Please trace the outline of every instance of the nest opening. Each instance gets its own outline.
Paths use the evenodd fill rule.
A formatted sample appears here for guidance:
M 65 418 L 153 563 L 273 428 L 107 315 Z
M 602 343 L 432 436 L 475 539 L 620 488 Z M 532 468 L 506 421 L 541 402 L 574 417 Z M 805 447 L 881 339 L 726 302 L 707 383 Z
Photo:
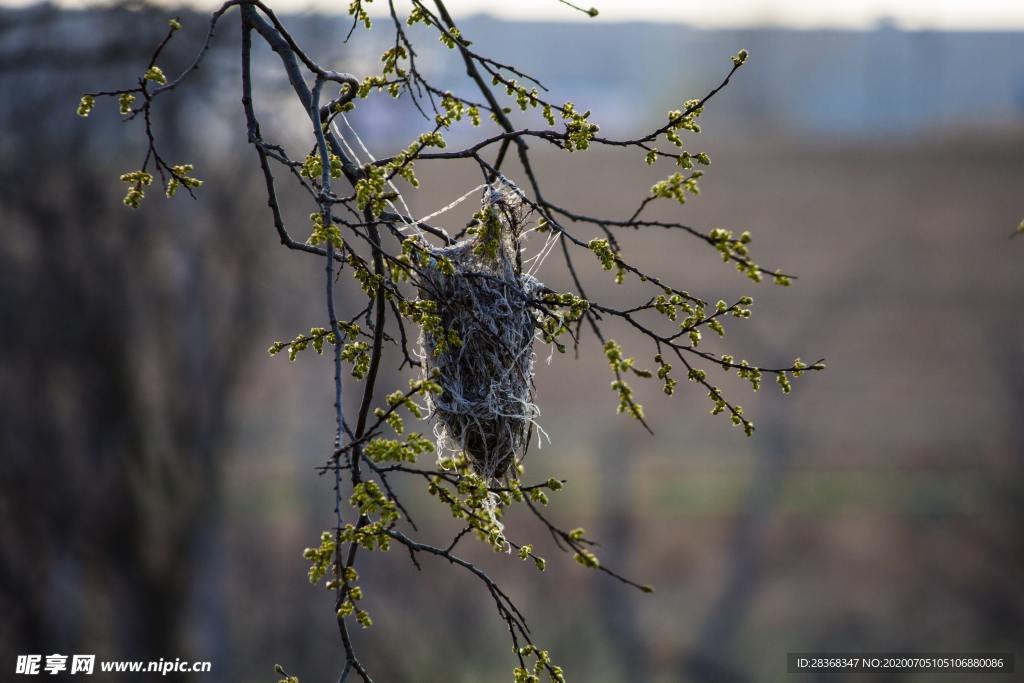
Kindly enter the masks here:
M 431 257 L 415 278 L 421 297 L 434 300 L 443 331 L 454 330 L 459 336 L 462 345 L 444 346 L 442 352 L 434 353 L 442 340 L 425 331 L 420 336 L 420 353 L 426 373 L 434 375 L 443 392 L 431 398 L 439 454 L 464 452 L 478 475 L 489 480 L 513 476 L 526 451 L 539 410 L 533 402 L 535 320 L 529 303 L 544 285 L 530 275 L 520 273 L 518 243 L 530 211 L 522 202 L 520 190 L 503 178 L 500 185 L 485 188 L 480 218 L 472 236 L 444 248 L 424 245 Z M 445 259 L 454 268 L 444 273 L 439 264 Z

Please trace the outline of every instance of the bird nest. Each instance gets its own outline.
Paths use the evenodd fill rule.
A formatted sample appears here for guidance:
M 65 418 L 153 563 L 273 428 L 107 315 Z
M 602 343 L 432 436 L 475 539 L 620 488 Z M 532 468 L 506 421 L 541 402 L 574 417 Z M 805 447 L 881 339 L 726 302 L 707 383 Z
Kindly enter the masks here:
M 422 298 L 434 300 L 441 325 L 435 334 L 424 330 L 419 340 L 426 373 L 433 375 L 443 390 L 431 399 L 439 454 L 465 452 L 475 472 L 489 481 L 513 474 L 525 454 L 538 411 L 532 400 L 533 395 L 535 322 L 530 302 L 542 286 L 538 280 L 520 272 L 518 244 L 528 212 L 516 187 L 503 181 L 499 187 L 487 187 L 470 237 L 444 248 L 425 247 L 430 255 L 425 266 L 419 270 L 415 281 Z M 462 344 L 448 345 L 447 330 L 455 330 Z

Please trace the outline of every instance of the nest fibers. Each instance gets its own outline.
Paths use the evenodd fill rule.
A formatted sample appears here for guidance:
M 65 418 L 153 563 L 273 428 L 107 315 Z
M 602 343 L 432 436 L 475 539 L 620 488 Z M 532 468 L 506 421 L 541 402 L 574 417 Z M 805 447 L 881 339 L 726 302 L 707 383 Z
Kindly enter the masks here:
M 435 355 L 437 338 L 425 332 L 420 336 L 421 352 L 427 374 L 435 371 L 443 392 L 431 398 L 439 453 L 465 451 L 477 473 L 487 479 L 502 479 L 524 456 L 539 409 L 532 403 L 534 363 L 533 342 L 536 327 L 529 302 L 543 286 L 535 277 L 517 272 L 518 244 L 529 211 L 521 202 L 519 189 L 505 180 L 500 186 L 487 188 L 482 200 L 483 210 L 498 220 L 490 223 L 500 234 L 488 233 L 485 224 L 478 234 L 445 248 L 426 247 L 434 257 L 418 274 L 416 283 L 423 297 L 435 300 L 443 329 L 457 331 L 462 343 Z M 452 274 L 442 273 L 437 266 L 439 257 L 445 257 L 455 266 Z M 485 253 L 483 240 L 490 240 L 491 253 Z

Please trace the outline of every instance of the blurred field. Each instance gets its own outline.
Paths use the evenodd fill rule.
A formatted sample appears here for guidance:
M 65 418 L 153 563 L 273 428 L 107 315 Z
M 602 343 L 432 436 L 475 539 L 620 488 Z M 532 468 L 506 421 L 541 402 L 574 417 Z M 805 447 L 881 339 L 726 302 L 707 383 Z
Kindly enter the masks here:
M 627 238 L 655 272 L 675 276 L 711 298 L 748 291 L 755 297 L 755 317 L 729 334 L 750 357 L 778 363 L 796 355 L 828 358 L 828 372 L 800 380 L 789 398 L 767 385 L 756 397 L 739 385 L 731 388 L 760 426 L 751 441 L 707 413 L 704 396 L 690 390 L 664 403 L 657 387 L 642 393 L 656 436 L 614 414 L 606 367 L 593 339 L 584 342 L 579 361 L 558 355 L 538 372 L 538 400 L 554 443 L 529 456 L 530 479 L 563 473 L 571 484 L 555 502 L 556 515 L 608 540 L 601 557 L 658 587 L 654 597 L 644 596 L 557 562 L 539 579 L 518 563 L 480 556 L 513 584 L 552 648 L 580 680 L 724 680 L 723 665 L 739 680 L 781 680 L 782 654 L 794 649 L 1012 649 L 1018 647 L 1024 596 L 1018 584 L 1022 408 L 1013 360 L 1020 351 L 1024 326 L 1013 312 L 1024 306 L 1024 278 L 1006 228 L 1024 185 L 1024 134 L 938 134 L 894 144 L 830 144 L 819 141 L 715 139 L 708 143 L 714 162 L 701 198 L 681 210 L 696 224 L 751 227 L 760 260 L 801 274 L 790 290 L 747 283 L 693 238 L 657 233 Z M 261 421 L 266 432 L 238 428 L 239 452 L 228 469 L 231 508 L 279 527 L 281 509 L 316 508 L 305 497 L 317 490 L 298 461 L 312 466 L 318 451 L 304 439 L 329 415 L 309 397 L 327 395 L 327 363 L 308 358 L 287 369 L 282 360 L 254 359 L 239 419 Z M 471 661 L 461 680 L 492 680 L 500 675 L 488 646 L 500 631 L 476 593 L 452 595 L 444 574 L 391 576 L 373 582 L 396 614 L 380 623 L 429 649 Z M 544 155 L 544 170 L 568 205 L 622 216 L 626 200 L 655 179 L 641 165 L 590 152 L 576 156 Z M 427 179 L 417 205 L 425 210 L 476 182 L 468 176 Z M 476 638 L 455 629 L 451 641 L 430 636 L 463 620 L 446 605 L 453 599 L 472 616 Z M 260 410 L 270 395 L 279 396 L 279 423 L 268 428 Z M 699 644 L 717 658 L 710 673 L 693 662 Z M 288 559 L 292 533 L 282 533 L 273 554 Z M 554 257 L 545 267 L 545 282 L 560 282 Z M 534 539 L 541 530 L 511 526 L 515 534 Z M 410 676 L 419 663 L 389 662 Z M 598 268 L 586 265 L 587 276 L 602 282 Z M 327 486 L 319 487 L 323 507 L 329 503 Z M 615 297 L 612 284 L 594 292 Z M 301 601 L 315 612 L 315 595 Z M 968 171 L 952 173 L 948 159 Z M 237 537 L 240 553 L 251 542 Z
M 752 294 L 754 318 L 728 325 L 723 349 L 771 365 L 826 357 L 828 371 L 798 379 L 789 397 L 767 382 L 757 395 L 723 375 L 721 384 L 759 425 L 752 440 L 708 412 L 707 398 L 687 385 L 666 402 L 656 383 L 635 385 L 656 435 L 615 414 L 609 374 L 596 341 L 585 337 L 578 360 L 540 350 L 537 399 L 553 443 L 529 454 L 526 478 L 566 477 L 570 485 L 552 501 L 553 517 L 602 539 L 601 561 L 657 588 L 645 596 L 560 557 L 537 525 L 513 516 L 508 529 L 549 559 L 546 573 L 468 542 L 463 550 L 504 581 L 559 664 L 577 681 L 784 681 L 786 651 L 1016 651 L 1019 666 L 1024 638 L 1024 493 L 1024 241 L 1007 239 L 1024 213 L 1024 127 L 1004 123 L 849 137 L 800 134 L 752 114 L 718 123 L 709 107 L 701 147 L 713 157 L 699 199 L 658 210 L 704 228 L 751 229 L 758 261 L 800 275 L 791 289 L 749 283 L 694 238 L 657 231 L 622 236 L 626 254 L 711 301 Z M 161 121 L 170 144 L 208 179 L 197 202 L 151 197 L 137 214 L 122 209 L 116 175 L 136 163 L 141 140 L 108 123 L 72 119 L 74 97 L 61 97 L 118 71 L 119 58 L 87 72 L 46 71 L 48 87 L 31 90 L 32 73 L 4 71 L 4 121 L 22 134 L 2 140 L 0 328 L 8 354 L 0 373 L 6 424 L 0 442 L 5 464 L 0 514 L 4 662 L 20 651 L 97 652 L 108 658 L 190 656 L 213 659 L 218 681 L 271 681 L 275 661 L 307 680 L 334 680 L 341 658 L 328 597 L 306 583 L 302 551 L 332 521 L 332 488 L 313 472 L 331 444 L 331 378 L 328 360 L 308 353 L 294 363 L 265 354 L 269 343 L 322 323 L 320 261 L 279 247 L 238 119 L 237 96 L 214 75 Z M 512 662 L 500 620 L 476 582 L 429 561 L 420 574 L 395 550 L 360 570 L 375 628 L 355 635 L 379 681 L 505 681 Z M 552 197 L 592 215 L 626 216 L 665 168 L 599 150 L 559 155 L 537 145 L 535 152 Z M 471 167 L 439 170 L 423 163 L 423 190 L 408 197 L 419 214 L 441 207 L 479 182 Z M 428 495 L 410 489 L 411 513 L 441 543 L 457 528 L 436 515 Z M 584 258 L 589 295 L 620 302 L 628 291 Z M 625 329 L 612 334 L 647 367 L 651 354 Z M 552 287 L 568 287 L 556 253 L 539 274 Z M 309 209 L 294 200 L 288 213 L 298 226 Z M 451 226 L 465 221 L 471 201 L 451 213 Z M 231 77 L 231 55 L 213 51 Z

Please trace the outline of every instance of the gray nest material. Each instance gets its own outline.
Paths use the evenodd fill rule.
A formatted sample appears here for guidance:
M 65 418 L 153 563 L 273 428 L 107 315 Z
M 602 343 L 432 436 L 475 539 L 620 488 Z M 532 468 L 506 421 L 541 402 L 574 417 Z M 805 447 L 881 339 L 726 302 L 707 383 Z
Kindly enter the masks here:
M 543 285 L 533 277 L 517 273 L 517 243 L 529 211 L 522 205 L 519 189 L 504 181 L 500 186 L 487 188 L 481 205 L 495 220 L 471 237 L 445 248 L 427 247 L 433 256 L 415 279 L 421 296 L 435 301 L 444 330 L 455 329 L 463 344 L 448 348 L 435 356 L 436 339 L 429 333 L 420 334 L 421 353 L 427 375 L 437 370 L 437 380 L 444 391 L 431 399 L 439 453 L 465 451 L 476 472 L 486 479 L 501 479 L 520 462 L 526 450 L 538 409 L 532 402 L 534 364 L 533 341 L 536 328 L 529 301 Z M 437 267 L 439 257 L 446 257 L 454 266 L 454 274 L 443 274 Z M 486 239 L 491 252 L 483 253 Z

